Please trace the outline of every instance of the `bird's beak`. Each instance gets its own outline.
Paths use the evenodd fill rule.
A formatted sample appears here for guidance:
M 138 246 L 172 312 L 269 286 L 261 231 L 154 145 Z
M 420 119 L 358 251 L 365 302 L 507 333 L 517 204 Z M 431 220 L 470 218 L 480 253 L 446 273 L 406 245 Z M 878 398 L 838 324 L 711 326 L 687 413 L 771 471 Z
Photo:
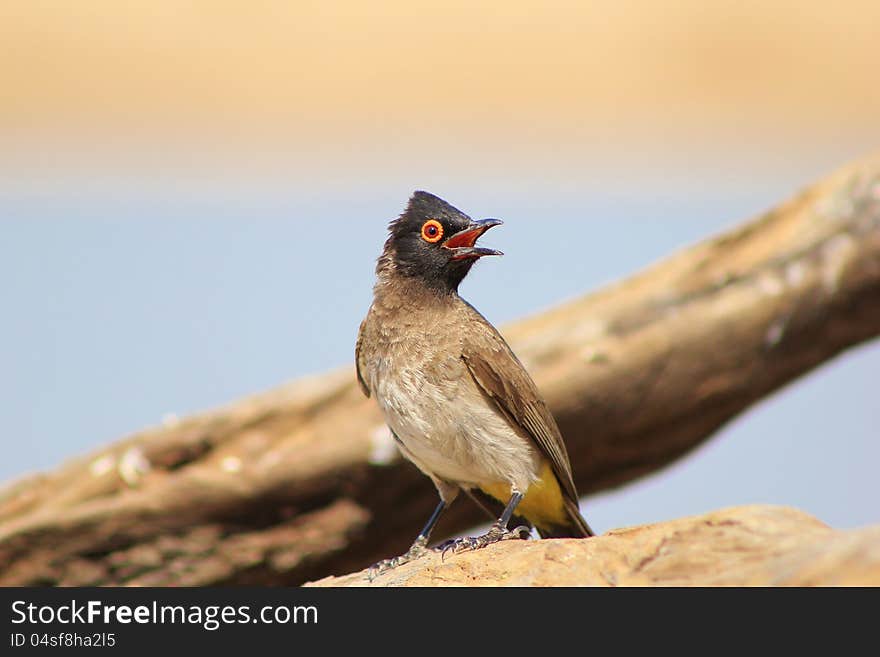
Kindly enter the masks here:
M 477 259 L 484 256 L 500 256 L 504 254 L 499 251 L 475 246 L 477 239 L 491 228 L 502 224 L 502 220 L 494 219 L 485 219 L 478 221 L 474 221 L 465 229 L 454 234 L 445 241 L 443 247 L 453 252 L 452 260 Z

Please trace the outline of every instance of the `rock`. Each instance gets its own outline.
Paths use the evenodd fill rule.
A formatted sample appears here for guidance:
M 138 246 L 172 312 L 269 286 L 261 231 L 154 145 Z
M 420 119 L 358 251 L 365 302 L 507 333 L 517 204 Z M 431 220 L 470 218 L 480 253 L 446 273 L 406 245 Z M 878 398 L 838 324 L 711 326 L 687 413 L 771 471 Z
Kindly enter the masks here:
M 309 585 L 322 587 L 473 586 L 549 587 L 567 586 L 880 586 L 880 526 L 848 531 L 833 530 L 811 516 L 795 509 L 767 506 L 750 506 L 727 509 L 705 515 L 617 530 L 589 540 L 553 540 L 509 541 L 478 552 L 446 555 L 445 561 L 435 552 L 380 576 L 371 584 L 364 571 L 341 577 L 330 577 Z

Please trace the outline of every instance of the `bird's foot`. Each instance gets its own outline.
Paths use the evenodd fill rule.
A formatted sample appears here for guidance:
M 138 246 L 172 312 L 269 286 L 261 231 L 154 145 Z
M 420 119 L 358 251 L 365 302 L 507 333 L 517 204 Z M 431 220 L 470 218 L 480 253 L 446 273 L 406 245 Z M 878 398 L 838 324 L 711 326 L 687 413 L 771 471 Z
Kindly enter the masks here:
M 451 540 L 434 549 L 440 551 L 443 559 L 450 552 L 454 554 L 482 549 L 490 545 L 507 540 L 528 540 L 531 534 L 531 528 L 522 526 L 509 530 L 497 524 L 492 526 L 486 534 L 478 537 L 468 537 Z
M 368 579 L 372 582 L 379 576 L 384 573 L 417 559 L 428 551 L 427 546 L 427 540 L 419 537 L 405 554 L 389 559 L 381 561 L 371 566 L 368 572 Z

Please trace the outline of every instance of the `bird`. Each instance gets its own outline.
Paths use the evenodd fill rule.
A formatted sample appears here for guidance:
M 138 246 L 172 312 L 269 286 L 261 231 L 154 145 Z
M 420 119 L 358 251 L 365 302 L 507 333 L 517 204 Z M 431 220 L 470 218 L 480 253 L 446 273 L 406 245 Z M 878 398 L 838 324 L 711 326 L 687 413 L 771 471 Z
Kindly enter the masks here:
M 439 197 L 425 191 L 415 191 L 402 214 L 389 223 L 387 240 L 377 261 L 372 303 L 359 329 L 355 353 L 357 379 L 365 396 L 374 398 L 403 456 L 433 481 L 441 500 L 406 554 L 376 564 L 370 571 L 373 576 L 426 554 L 431 533 L 443 513 L 463 491 L 477 500 L 491 500 L 500 513 L 485 535 L 455 539 L 441 546 L 444 554 L 480 549 L 504 540 L 530 537 L 531 527 L 508 528 L 512 518 L 524 518 L 544 538 L 587 538 L 595 535 L 579 511 L 578 498 L 567 451 L 557 423 L 529 373 L 494 326 L 458 293 L 459 286 L 476 262 L 483 257 L 504 255 L 499 251 L 476 245 L 479 238 L 488 230 L 504 223 L 497 219 L 474 220 Z

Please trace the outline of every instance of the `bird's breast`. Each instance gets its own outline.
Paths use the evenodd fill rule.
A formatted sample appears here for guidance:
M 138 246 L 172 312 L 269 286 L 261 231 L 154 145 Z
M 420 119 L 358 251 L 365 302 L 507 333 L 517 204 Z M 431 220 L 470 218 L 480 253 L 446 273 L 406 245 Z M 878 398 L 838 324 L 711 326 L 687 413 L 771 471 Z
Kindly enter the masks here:
M 470 486 L 491 482 L 526 488 L 537 478 L 539 459 L 531 442 L 512 426 L 494 403 L 477 387 L 461 357 L 460 351 L 452 346 L 442 349 L 416 341 L 396 340 L 379 346 L 374 352 L 370 368 L 370 386 L 389 426 L 403 444 L 404 454 L 426 473 L 448 481 Z

